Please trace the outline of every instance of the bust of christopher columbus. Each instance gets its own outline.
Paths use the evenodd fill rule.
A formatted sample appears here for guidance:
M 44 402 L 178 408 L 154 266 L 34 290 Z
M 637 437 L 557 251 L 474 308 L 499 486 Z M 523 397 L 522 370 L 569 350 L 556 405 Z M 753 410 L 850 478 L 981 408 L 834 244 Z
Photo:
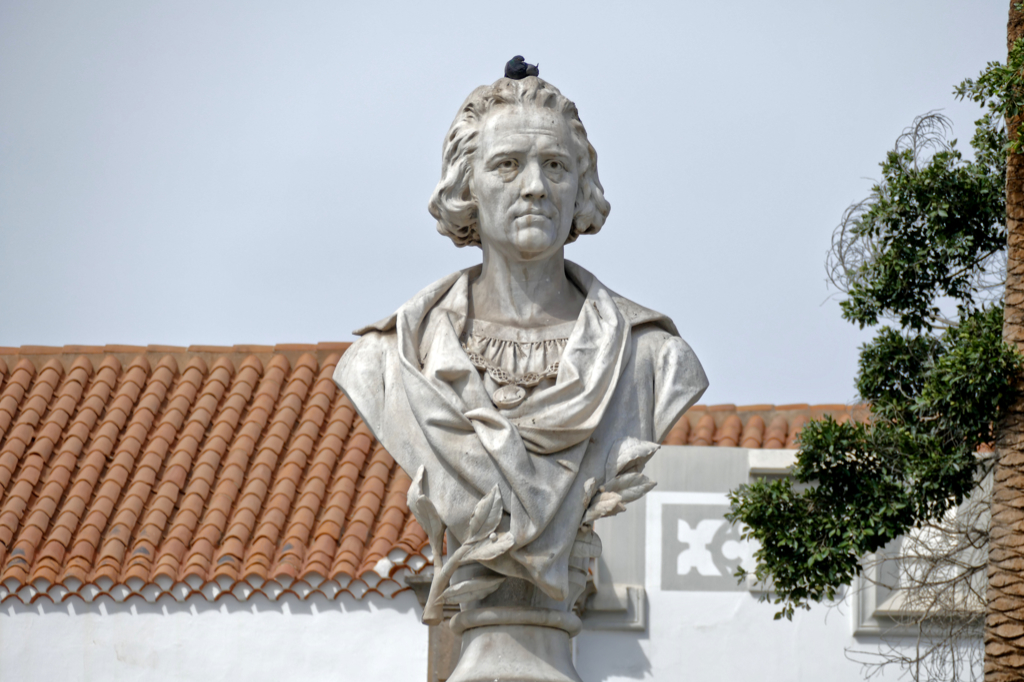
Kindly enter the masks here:
M 579 626 L 570 609 L 585 585 L 587 562 L 601 552 L 592 528 L 596 518 L 618 512 L 653 486 L 641 470 L 671 426 L 703 393 L 708 383 L 699 361 L 668 318 L 614 293 L 584 268 L 564 259 L 564 245 L 600 230 L 611 210 L 598 177 L 597 156 L 573 103 L 540 77 L 504 78 L 470 93 L 444 139 L 441 178 L 428 204 L 439 231 L 458 245 L 481 248 L 482 264 L 446 276 L 422 290 L 387 318 L 355 332 L 361 337 L 341 358 L 334 377 L 373 433 L 411 478 L 409 505 L 429 536 L 434 554 L 434 579 L 423 620 L 438 623 L 442 602 L 462 604 L 451 626 L 464 632 L 462 661 L 451 680 L 494 679 L 483 651 L 513 629 L 523 642 L 561 632 L 566 644 Z M 570 665 L 549 661 L 568 679 L 579 679 Z M 448 557 L 441 557 L 442 533 L 448 532 Z M 512 679 L 534 679 L 522 671 Z

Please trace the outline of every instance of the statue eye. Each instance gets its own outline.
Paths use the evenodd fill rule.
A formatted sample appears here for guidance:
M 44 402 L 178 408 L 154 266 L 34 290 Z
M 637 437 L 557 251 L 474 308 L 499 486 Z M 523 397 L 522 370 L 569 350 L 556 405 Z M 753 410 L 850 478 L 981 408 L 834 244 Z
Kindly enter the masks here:
M 504 159 L 498 166 L 498 170 L 510 172 L 516 170 L 519 164 L 513 159 Z
M 565 165 L 561 161 L 555 160 L 550 160 L 547 165 L 550 170 L 558 172 L 566 171 Z

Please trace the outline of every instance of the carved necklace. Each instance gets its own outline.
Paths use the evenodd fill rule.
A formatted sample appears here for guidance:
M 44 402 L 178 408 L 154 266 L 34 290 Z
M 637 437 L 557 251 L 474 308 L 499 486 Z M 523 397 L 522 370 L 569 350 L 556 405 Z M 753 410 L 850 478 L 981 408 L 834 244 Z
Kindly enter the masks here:
M 544 379 L 557 377 L 559 365 L 558 361 L 551 363 L 541 372 L 528 372 L 520 376 L 516 376 L 505 370 L 492 364 L 478 354 L 469 350 L 464 343 L 463 348 L 472 364 L 478 369 L 486 372 L 499 386 L 492 396 L 494 404 L 501 409 L 511 409 L 522 403 L 526 396 L 525 388 L 535 387 Z

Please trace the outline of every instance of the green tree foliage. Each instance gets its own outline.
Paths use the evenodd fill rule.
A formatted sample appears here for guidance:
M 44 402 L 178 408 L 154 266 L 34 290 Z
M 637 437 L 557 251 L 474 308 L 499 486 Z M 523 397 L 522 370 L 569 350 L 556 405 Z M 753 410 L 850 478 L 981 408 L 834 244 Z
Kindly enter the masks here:
M 862 326 L 875 325 L 886 313 L 895 317 L 902 328 L 919 333 L 939 317 L 939 297 L 955 298 L 971 310 L 975 299 L 972 284 L 979 263 L 1005 247 L 1005 156 L 996 152 L 1003 147 L 989 115 L 981 120 L 974 140 L 977 159 L 966 164 L 954 143 L 938 151 L 922 166 L 915 157 L 921 143 L 940 144 L 944 119 L 933 116 L 921 119 L 882 162 L 883 181 L 875 189 L 870 204 L 851 231 L 853 237 L 873 245 L 874 257 L 862 263 L 841 306 L 845 318 Z
M 870 423 L 840 423 L 830 418 L 811 422 L 803 429 L 792 479 L 754 482 L 731 493 L 731 520 L 746 525 L 746 537 L 758 540 L 756 579 L 771 582 L 779 617 L 791 618 L 796 608 L 832 598 L 858 574 L 862 557 L 923 522 L 937 518 L 961 502 L 974 486 L 978 447 L 992 440 L 992 424 L 1010 395 L 1009 379 L 1022 368 L 1023 358 L 1002 340 L 1001 274 L 1006 238 L 1004 182 L 1008 144 L 996 107 L 976 123 L 973 160 L 965 160 L 954 141 L 946 143 L 949 121 L 935 111 L 917 118 L 882 162 L 882 178 L 868 199 L 849 208 L 837 232 L 829 262 L 831 279 L 847 294 L 841 305 L 844 318 L 862 327 L 881 325 L 874 339 L 861 348 L 856 388 L 871 409 Z M 961 95 L 991 100 L 993 89 L 984 78 L 961 86 Z
M 1007 63 L 989 62 L 977 79 L 966 79 L 953 90 L 959 99 L 970 99 L 989 109 L 990 114 L 1004 119 L 1016 117 L 1024 111 L 1024 40 L 1017 39 L 1009 49 Z M 1019 129 L 1016 138 L 1010 142 L 1008 152 L 1019 153 L 1024 142 L 1024 129 Z M 1017 3 L 1017 10 L 1024 10 L 1024 3 Z

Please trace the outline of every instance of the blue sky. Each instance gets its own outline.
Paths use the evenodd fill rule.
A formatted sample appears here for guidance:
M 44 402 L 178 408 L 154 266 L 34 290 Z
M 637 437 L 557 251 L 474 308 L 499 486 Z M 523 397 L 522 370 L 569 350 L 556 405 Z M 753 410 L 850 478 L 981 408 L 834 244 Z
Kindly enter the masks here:
M 943 108 L 965 146 L 980 110 L 951 96 L 954 84 L 1005 56 L 1006 0 L 865 0 L 855 3 L 788 0 L 777 2 L 549 3 L 139 2 L 0 2 L 0 345 L 281 343 L 350 340 L 352 329 L 382 317 L 435 278 L 479 261 L 477 249 L 458 249 L 436 232 L 425 205 L 440 173 L 440 142 L 460 102 L 474 87 L 500 77 L 505 60 L 518 53 L 541 65 L 541 75 L 576 102 L 593 144 L 612 211 L 603 231 L 567 247 L 567 256 L 592 271 L 615 291 L 671 316 L 701 358 L 711 381 L 706 403 L 851 402 L 857 347 L 870 336 L 841 320 L 822 268 L 833 229 L 847 204 L 866 196 L 886 150 L 917 113 Z

